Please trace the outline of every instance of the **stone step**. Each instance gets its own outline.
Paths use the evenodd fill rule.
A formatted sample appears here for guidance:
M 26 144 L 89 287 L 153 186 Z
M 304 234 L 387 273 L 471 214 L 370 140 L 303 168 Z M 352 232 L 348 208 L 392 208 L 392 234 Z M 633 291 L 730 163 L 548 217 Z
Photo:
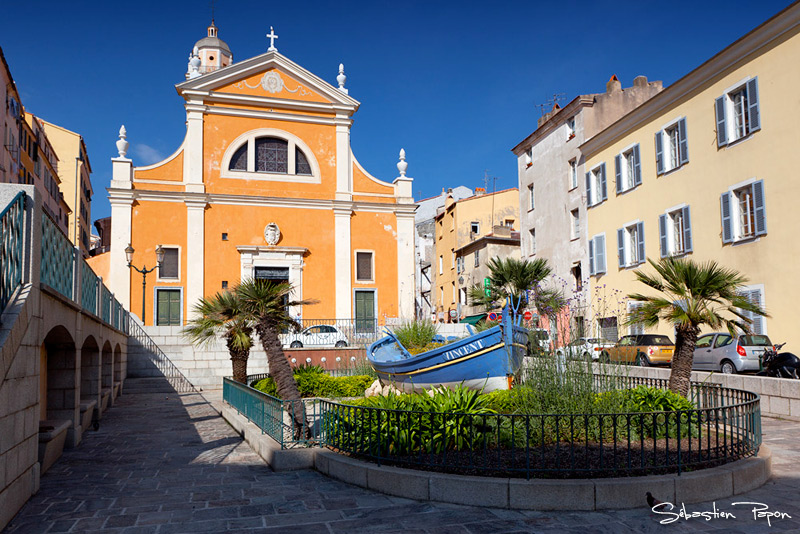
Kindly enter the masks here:
M 168 380 L 162 376 L 160 377 L 134 378 L 130 377 L 126 379 L 124 389 L 124 394 L 151 393 L 175 393 L 174 389 L 170 384 Z

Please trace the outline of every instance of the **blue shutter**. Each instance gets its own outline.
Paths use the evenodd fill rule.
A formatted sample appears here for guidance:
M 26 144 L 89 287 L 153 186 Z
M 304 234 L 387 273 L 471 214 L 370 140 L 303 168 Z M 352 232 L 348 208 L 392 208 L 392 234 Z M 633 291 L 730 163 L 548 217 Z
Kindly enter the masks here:
M 644 225 L 642 221 L 637 224 L 638 230 L 638 241 L 637 245 L 638 249 L 638 257 L 639 263 L 643 263 L 645 260 L 645 244 Z
M 638 144 L 633 147 L 634 169 L 634 186 L 640 185 L 642 181 L 641 173 L 640 154 L 640 148 Z
M 591 185 L 592 177 L 590 172 L 586 172 L 586 190 L 587 206 L 591 207 L 593 205 L 592 202 L 592 196 Z
M 624 229 L 617 229 L 618 251 L 618 264 L 619 268 L 624 268 L 626 263 L 625 258 L 624 236 L 625 232 Z
M 607 197 L 606 170 L 605 163 L 602 163 L 600 169 L 600 201 L 606 201 Z
M 749 111 L 748 128 L 748 134 L 761 129 L 760 120 L 760 112 L 757 77 L 748 81 L 746 86 L 747 90 L 747 99 Z
M 688 141 L 686 127 L 686 119 L 682 118 L 678 123 L 680 162 L 681 166 L 689 161 Z
M 667 233 L 667 214 L 663 214 L 659 216 L 659 223 L 660 245 L 660 254 L 661 258 L 667 257 L 669 255 Z
M 726 96 L 722 96 L 717 98 L 715 102 L 717 133 L 717 143 L 720 148 L 727 144 L 727 137 L 725 113 Z
M 759 180 L 752 184 L 752 193 L 754 201 L 755 236 L 759 236 L 767 234 L 767 229 L 764 194 L 763 180 Z
M 595 238 L 589 239 L 589 269 L 590 275 L 595 275 L 595 269 L 594 248 Z
M 595 246 L 596 260 L 596 270 L 597 274 L 606 272 L 605 245 L 605 235 L 600 235 L 595 238 L 597 241 Z
M 690 214 L 690 209 L 688 205 L 682 209 L 683 221 L 684 229 L 683 227 L 684 252 L 692 252 L 693 248 L 692 239 L 691 223 Z
M 663 129 L 655 134 L 656 163 L 657 169 L 657 174 L 663 174 L 664 170 L 663 153 L 662 145 Z
M 621 157 L 619 154 L 615 156 L 615 166 L 616 188 L 616 193 L 619 194 L 622 192 L 622 172 Z
M 733 240 L 733 233 L 730 203 L 730 192 L 726 192 L 721 195 L 721 208 L 722 230 L 722 239 L 723 243 L 731 243 Z

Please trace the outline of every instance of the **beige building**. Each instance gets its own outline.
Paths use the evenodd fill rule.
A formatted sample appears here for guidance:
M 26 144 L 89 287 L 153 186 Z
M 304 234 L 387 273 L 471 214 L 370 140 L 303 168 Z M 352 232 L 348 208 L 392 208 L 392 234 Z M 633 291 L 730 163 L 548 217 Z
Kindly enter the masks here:
M 644 260 L 678 255 L 698 261 L 713 260 L 750 278 L 747 295 L 765 306 L 772 318 L 754 322 L 754 331 L 768 334 L 774 342 L 787 341 L 790 350 L 800 346 L 795 320 L 800 287 L 796 282 L 799 270 L 795 261 L 797 216 L 794 205 L 800 192 L 797 176 L 795 151 L 800 144 L 800 136 L 796 124 L 800 109 L 796 88 L 800 87 L 800 70 L 796 66 L 800 51 L 800 6 L 797 2 L 737 41 L 580 146 L 586 160 L 583 190 L 589 199 L 588 218 L 589 265 L 592 292 L 618 291 L 619 297 L 646 289 L 633 278 L 635 269 L 652 270 Z M 628 333 L 629 327 L 616 326 L 614 318 L 594 309 L 593 325 L 609 338 Z M 657 331 L 673 336 L 672 327 L 663 322 Z M 607 195 L 597 194 L 607 184 Z
M 484 241 L 482 246 L 464 248 L 467 244 L 494 233 L 506 235 L 519 227 L 518 189 L 514 188 L 487 194 L 480 188 L 476 188 L 474 196 L 457 201 L 450 197 L 446 198 L 445 206 L 439 210 L 435 218 L 434 233 L 434 251 L 431 270 L 433 276 L 432 285 L 432 299 L 435 304 L 436 320 L 443 322 L 456 322 L 467 315 L 467 291 L 470 286 L 482 283 L 483 279 L 476 274 L 486 263 L 496 247 L 487 248 Z M 518 259 L 519 237 L 517 233 L 517 244 L 503 249 L 507 255 L 515 254 Z M 508 231 L 496 227 L 507 227 Z
M 58 174 L 61 182 L 60 187 L 67 205 L 72 211 L 69 217 L 69 227 L 68 236 L 73 243 L 80 248 L 84 258 L 89 257 L 91 229 L 91 201 L 93 193 L 90 177 L 92 171 L 84 141 L 81 135 L 49 122 L 39 119 L 43 125 L 46 133 L 59 158 L 58 167 Z

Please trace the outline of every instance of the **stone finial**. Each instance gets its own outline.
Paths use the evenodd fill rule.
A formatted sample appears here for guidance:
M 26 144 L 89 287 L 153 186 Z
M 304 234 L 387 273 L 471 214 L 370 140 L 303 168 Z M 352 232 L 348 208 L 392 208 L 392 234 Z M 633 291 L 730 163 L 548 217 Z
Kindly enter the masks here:
M 277 49 L 274 45 L 274 40 L 278 38 L 279 37 L 275 34 L 272 26 L 270 26 L 270 33 L 265 36 L 270 39 L 270 47 L 268 48 L 268 52 L 275 52 L 278 50 Z
M 399 155 L 399 162 L 397 163 L 397 167 L 401 177 L 405 177 L 408 164 L 405 160 L 406 157 L 405 150 L 401 148 Z
M 345 88 L 346 76 L 344 73 L 344 67 L 343 63 L 340 63 L 339 68 L 339 73 L 337 77 L 337 81 L 339 85 L 338 89 L 345 94 L 348 94 L 348 90 Z
M 126 139 L 126 130 L 123 124 L 119 131 L 119 140 L 116 141 L 116 146 L 118 150 L 120 158 L 125 158 L 126 156 L 129 145 L 129 143 Z

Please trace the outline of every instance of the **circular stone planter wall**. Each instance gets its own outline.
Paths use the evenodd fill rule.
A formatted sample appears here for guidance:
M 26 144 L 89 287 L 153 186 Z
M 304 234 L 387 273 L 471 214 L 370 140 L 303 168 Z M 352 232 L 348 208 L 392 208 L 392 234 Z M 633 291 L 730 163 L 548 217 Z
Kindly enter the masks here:
M 637 508 L 646 506 L 645 494 L 649 491 L 661 501 L 675 503 L 693 503 L 725 498 L 750 491 L 763 485 L 771 477 L 771 450 L 762 444 L 757 455 L 717 467 L 677 474 L 614 478 L 578 479 L 536 479 L 498 478 L 456 475 L 377 465 L 339 454 L 327 449 L 315 450 L 315 468 L 323 474 L 342 481 L 383 493 L 406 498 L 468 505 L 531 510 L 591 510 Z

